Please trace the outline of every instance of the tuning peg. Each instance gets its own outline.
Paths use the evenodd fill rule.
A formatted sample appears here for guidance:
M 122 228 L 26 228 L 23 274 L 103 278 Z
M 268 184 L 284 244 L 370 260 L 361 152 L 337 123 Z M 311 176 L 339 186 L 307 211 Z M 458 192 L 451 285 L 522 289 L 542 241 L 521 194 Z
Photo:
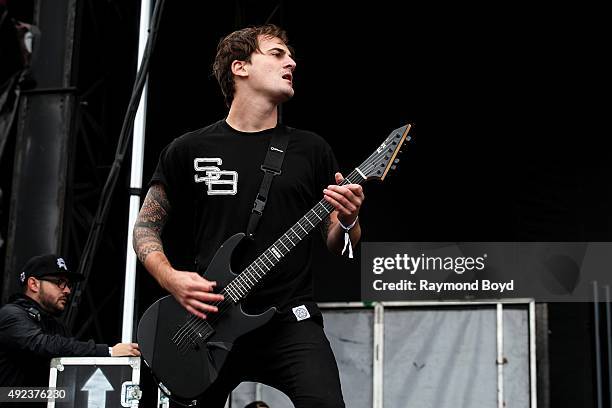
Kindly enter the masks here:
M 395 170 L 397 166 L 396 165 L 392 165 L 391 168 L 393 170 Z
M 395 164 L 399 163 L 400 159 L 398 158 L 397 157 L 394 161 Z

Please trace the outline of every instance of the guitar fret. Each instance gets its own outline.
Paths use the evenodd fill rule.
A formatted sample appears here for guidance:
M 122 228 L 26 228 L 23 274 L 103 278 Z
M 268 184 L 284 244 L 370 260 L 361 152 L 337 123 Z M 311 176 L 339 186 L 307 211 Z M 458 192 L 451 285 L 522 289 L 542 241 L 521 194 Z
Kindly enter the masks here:
M 238 293 L 240 296 L 241 298 L 244 295 L 240 289 L 241 289 L 241 287 L 239 283 L 240 282 L 238 282 L 240 278 L 240 277 L 237 278 L 238 280 L 235 285 L 235 288 Z
M 287 238 L 293 245 L 294 246 L 296 245 L 290 238 L 286 233 L 285 235 Z
M 238 281 L 240 289 L 244 289 L 245 285 L 246 285 L 246 281 L 245 280 L 244 275 L 239 275 L 238 277 Z
M 302 231 L 303 229 L 305 233 L 308 234 L 308 231 L 305 230 L 301 224 L 301 223 L 298 222 L 298 224 L 302 229 Z
M 246 289 L 246 284 L 244 276 L 240 276 L 239 274 L 238 278 L 239 278 L 240 285 L 238 286 L 240 290 L 244 291 L 245 292 L 240 294 L 243 295 L 248 292 Z
M 248 271 L 247 269 L 247 271 L 249 278 L 252 282 L 252 286 L 255 286 L 258 282 L 258 280 L 255 274 L 251 271 Z
M 251 270 L 247 270 L 250 278 L 253 282 L 253 286 L 257 285 L 259 281 L 259 275 L 255 273 L 255 272 Z
M 308 222 L 309 223 L 310 223 L 310 224 L 314 229 L 315 225 L 313 223 L 312 225 L 312 221 L 311 223 L 310 221 L 306 216 L 305 218 Z
M 259 269 L 262 273 L 264 276 L 266 272 L 264 272 L 264 270 L 259 267 L 259 264 L 258 266 L 256 262 L 257 261 L 253 262 L 253 265 Z
M 259 258 L 255 261 L 257 262 L 259 261 L 258 265 L 260 268 L 260 270 L 262 265 L 263 267 L 263 269 L 261 269 L 266 271 L 264 272 L 268 272 L 269 270 L 269 269 L 265 263 Z
M 283 252 L 282 248 L 281 248 L 277 245 L 279 241 L 276 242 L 276 243 L 271 246 L 271 249 L 275 251 L 279 254 L 280 254 L 279 258 L 280 258 L 284 257 L 286 253 Z
M 259 280 L 260 279 L 263 277 L 254 269 L 254 268 L 250 267 L 251 271 L 251 273 L 255 274 Z
M 322 202 L 319 202 L 318 205 L 319 205 L 323 208 L 323 212 L 320 212 L 320 214 L 324 214 L 322 215 L 327 216 L 329 213 L 328 209 L 326 208 Z M 318 218 L 322 220 L 322 218 L 320 217 Z
M 234 302 L 236 302 L 238 299 L 235 295 L 231 289 L 231 284 L 225 287 L 225 290 L 232 300 Z
M 253 286 L 252 283 L 253 283 L 250 278 L 248 273 L 245 273 L 244 275 L 246 279 L 247 281 L 248 279 L 248 284 L 252 286 Z
M 289 253 L 290 249 L 282 242 L 282 239 L 279 239 L 279 241 L 287 250 Z
M 270 260 L 265 251 L 263 254 L 268 261 L 273 265 L 271 266 L 274 266 L 274 262 Z
M 270 251 L 279 261 L 282 257 L 282 256 L 278 250 L 273 246 Z

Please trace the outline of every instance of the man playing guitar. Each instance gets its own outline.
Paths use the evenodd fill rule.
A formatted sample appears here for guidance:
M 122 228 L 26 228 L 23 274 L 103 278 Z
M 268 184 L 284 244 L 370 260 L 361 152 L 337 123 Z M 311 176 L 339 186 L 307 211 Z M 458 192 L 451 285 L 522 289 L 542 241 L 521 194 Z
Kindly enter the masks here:
M 347 242 L 349 246 L 358 242 L 361 234 L 358 215 L 364 196 L 360 184 L 339 185 L 343 181 L 331 148 L 323 139 L 314 133 L 288 127 L 278 123 L 278 105 L 293 97 L 293 76 L 296 65 L 284 31 L 272 24 L 234 31 L 219 42 L 213 70 L 225 97 L 229 112 L 226 118 L 209 126 L 177 138 L 163 150 L 134 229 L 134 249 L 147 270 L 187 311 L 201 319 L 212 319 L 218 310 L 214 304 L 225 298 L 214 290 L 216 283 L 201 275 L 222 243 L 231 235 L 245 231 L 263 175 L 260 169 L 273 136 L 280 134 L 288 139 L 281 173 L 274 177 L 257 232 L 241 257 L 241 267 L 246 265 L 322 197 L 335 209 L 319 226 L 330 252 L 341 253 Z M 311 235 L 276 267 L 268 277 L 245 299 L 244 308 L 251 313 L 259 313 L 275 305 L 279 311 L 271 321 L 238 339 L 213 385 L 199 399 L 207 407 L 223 407 L 229 393 L 242 381 L 257 381 L 279 389 L 289 396 L 296 408 L 344 407 L 337 366 L 323 327 L 321 314 L 313 300 L 311 261 L 313 243 Z M 194 271 L 176 271 L 165 255 L 160 235 L 170 213 L 175 211 L 192 215 L 196 262 Z

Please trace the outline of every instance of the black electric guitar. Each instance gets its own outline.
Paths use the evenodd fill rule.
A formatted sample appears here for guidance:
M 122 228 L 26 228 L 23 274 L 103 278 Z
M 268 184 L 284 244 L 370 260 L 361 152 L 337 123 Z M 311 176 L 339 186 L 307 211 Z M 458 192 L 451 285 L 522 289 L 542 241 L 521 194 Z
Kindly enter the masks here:
M 236 339 L 268 322 L 277 311 L 274 307 L 258 315 L 249 315 L 242 310 L 241 302 L 281 259 L 285 256 L 333 211 L 333 206 L 323 199 L 319 202 L 246 268 L 237 275 L 231 270 L 230 261 L 235 248 L 245 236 L 242 232 L 232 236 L 219 248 L 203 276 L 209 280 L 217 282 L 216 292 L 224 295 L 224 300 L 215 304 L 219 309 L 218 313 L 211 313 L 206 321 L 189 313 L 171 296 L 167 296 L 154 303 L 144 314 L 139 323 L 137 337 L 143 359 L 150 368 L 161 389 L 173 400 L 184 405 L 190 405 L 214 383 Z M 394 165 L 401 146 L 410 139 L 408 135 L 411 125 L 407 125 L 393 131 L 377 149 L 358 167 L 346 177 L 342 184 L 354 183 L 358 184 L 371 179 L 383 180 Z

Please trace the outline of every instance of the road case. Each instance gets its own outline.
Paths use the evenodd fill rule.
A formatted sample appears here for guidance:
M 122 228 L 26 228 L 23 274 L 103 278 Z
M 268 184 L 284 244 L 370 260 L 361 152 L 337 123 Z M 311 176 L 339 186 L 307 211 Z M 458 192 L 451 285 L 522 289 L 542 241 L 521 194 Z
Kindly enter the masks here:
M 65 357 L 51 359 L 50 370 L 49 387 L 65 390 L 65 400 L 48 402 L 47 408 L 103 408 L 138 407 L 141 395 L 140 384 L 140 357 Z

